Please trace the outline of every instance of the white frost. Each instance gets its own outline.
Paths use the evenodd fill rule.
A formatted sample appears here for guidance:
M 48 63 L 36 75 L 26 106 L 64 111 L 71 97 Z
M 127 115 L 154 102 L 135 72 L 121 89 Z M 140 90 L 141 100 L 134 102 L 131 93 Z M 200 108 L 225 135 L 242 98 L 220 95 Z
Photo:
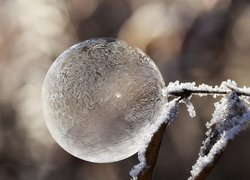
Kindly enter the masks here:
M 177 98 L 169 102 L 166 101 L 164 105 L 163 103 L 161 114 L 154 124 L 152 124 L 149 128 L 145 137 L 143 141 L 144 145 L 140 150 L 139 149 L 138 156 L 139 164 L 135 165 L 131 171 L 130 170 L 130 175 L 131 175 L 133 180 L 136 180 L 140 172 L 144 170 L 143 169 L 147 168 L 147 164 L 145 155 L 148 145 L 150 142 L 154 134 L 159 128 L 163 123 L 167 123 L 174 120 L 174 119 L 178 112 L 178 100 Z
M 159 128 L 162 123 L 172 121 L 178 112 L 178 102 L 180 101 L 185 103 L 190 116 L 193 117 L 196 115 L 194 108 L 190 100 L 192 94 L 203 96 L 214 94 L 213 97 L 224 96 L 219 103 L 215 103 L 215 110 L 212 119 L 207 125 L 208 131 L 206 132 L 207 138 L 203 143 L 198 159 L 195 165 L 192 167 L 190 180 L 194 179 L 204 168 L 209 166 L 213 162 L 215 157 L 224 150 L 229 140 L 234 139 L 237 134 L 246 128 L 248 123 L 250 120 L 250 111 L 245 105 L 248 101 L 246 97 L 239 98 L 238 95 L 250 95 L 250 88 L 242 87 L 244 88 L 238 88 L 236 82 L 235 81 L 229 80 L 222 82 L 220 86 L 214 86 L 214 87 L 204 84 L 197 86 L 195 82 L 189 83 L 181 83 L 178 81 L 169 83 L 167 87 L 163 88 L 162 92 L 164 96 L 177 96 L 177 98 L 168 103 L 166 102 L 163 106 L 163 110 L 161 115 L 154 124 L 150 127 L 146 136 L 143 141 L 145 143 L 142 149 L 138 153 L 139 164 L 135 165 L 130 172 L 133 180 L 136 180 L 138 175 L 147 167 L 145 155 L 148 145 L 153 135 Z
M 235 92 L 231 92 L 230 94 L 222 98 L 222 99 L 219 103 L 215 103 L 215 109 L 212 120 L 207 125 L 208 130 L 206 134 L 209 137 L 203 142 L 203 146 L 201 149 L 200 155 L 194 166 L 192 167 L 190 180 L 194 179 L 202 170 L 214 161 L 215 155 L 221 153 L 225 148 L 230 139 L 234 139 L 237 134 L 246 128 L 248 123 L 250 119 L 250 111 L 246 107 L 244 102 L 239 98 Z M 209 148 L 211 145 L 211 148 L 207 154 L 203 154 L 202 149 Z M 213 145 L 211 140 L 217 137 L 216 141 Z
M 216 91 L 219 92 L 227 92 L 229 93 L 232 89 L 235 90 L 240 90 L 243 92 L 250 94 L 250 88 L 237 88 L 237 83 L 236 85 L 235 81 L 229 80 L 222 82 L 220 86 L 211 86 L 204 84 L 199 85 L 197 86 L 195 82 L 180 83 L 179 81 L 174 82 L 170 82 L 167 87 L 164 88 L 163 92 L 166 94 L 170 94 L 174 92 L 183 92 L 183 90 L 199 91 L 203 91 L 212 92 Z M 210 93 L 191 93 L 193 94 L 197 94 L 200 96 L 204 96 L 211 95 Z M 214 97 L 216 97 L 220 94 L 216 93 L 212 96 Z M 225 95 L 223 94 L 221 94 L 221 95 Z
M 193 105 L 190 100 L 189 98 L 187 98 L 183 99 L 183 100 L 187 107 L 187 111 L 188 111 L 190 117 L 193 118 L 196 116 L 196 112 Z

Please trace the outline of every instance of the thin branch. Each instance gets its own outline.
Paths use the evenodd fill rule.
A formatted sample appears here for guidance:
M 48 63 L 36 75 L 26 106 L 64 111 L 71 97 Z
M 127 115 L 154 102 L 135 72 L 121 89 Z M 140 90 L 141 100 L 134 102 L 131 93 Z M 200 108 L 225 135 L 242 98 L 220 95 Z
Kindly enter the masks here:
M 170 96 L 174 96 L 179 97 L 186 98 L 192 95 L 202 94 L 207 95 L 223 95 L 228 94 L 232 91 L 235 91 L 238 96 L 250 96 L 250 93 L 241 91 L 236 89 L 234 89 L 232 88 L 231 90 L 227 91 L 209 90 L 211 91 L 207 90 L 197 90 L 185 89 L 185 88 L 180 91 L 170 91 L 169 94 Z
M 209 95 L 215 95 L 213 94 L 220 95 L 224 95 L 229 93 L 231 91 L 226 91 L 210 90 L 211 91 L 207 90 L 198 90 L 192 89 L 194 90 L 188 89 L 184 89 L 186 88 L 182 89 L 181 91 L 170 91 L 167 93 L 171 96 L 174 96 L 179 97 L 186 98 L 192 95 L 200 94 Z
M 162 91 L 168 96 L 172 96 L 186 98 L 192 95 L 198 95 L 203 96 L 212 95 L 223 95 L 228 94 L 233 91 L 239 96 L 250 96 L 250 88 L 246 88 L 246 87 L 241 88 L 237 87 L 237 84 L 233 81 L 230 80 L 222 82 L 220 86 L 216 86 L 214 87 L 204 84 L 197 86 L 194 82 L 192 83 L 181 83 L 178 81 L 177 81 L 173 83 L 169 83 L 169 85 Z

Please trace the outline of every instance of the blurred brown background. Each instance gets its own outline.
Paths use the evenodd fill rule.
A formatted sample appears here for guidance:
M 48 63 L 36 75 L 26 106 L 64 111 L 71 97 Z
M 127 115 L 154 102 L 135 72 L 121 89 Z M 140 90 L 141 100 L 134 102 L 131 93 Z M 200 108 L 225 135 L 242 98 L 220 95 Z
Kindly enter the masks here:
M 96 164 L 83 161 L 73 157 L 60 148 L 51 138 L 45 126 L 41 113 L 40 91 L 43 79 L 49 67 L 53 61 L 63 50 L 76 43 L 90 38 L 103 36 L 119 38 L 129 42 L 132 46 L 137 46 L 147 53 L 155 62 L 164 76 L 165 82 L 179 80 L 183 82 L 190 81 L 215 85 L 226 79 L 233 79 L 241 86 L 250 86 L 250 60 L 250 3 L 246 0 L 123 0 L 0 0 L 0 180 L 125 180 L 130 179 L 128 173 L 137 161 L 136 155 L 126 160 L 108 164 Z M 177 120 L 168 127 L 161 149 L 155 173 L 154 180 L 177 180 L 188 179 L 191 166 L 195 163 L 205 130 L 205 124 L 211 117 L 213 110 L 213 99 L 209 97 L 193 98 L 194 105 L 197 111 L 197 117 L 191 120 L 188 116 L 184 105 Z M 220 161 L 208 179 L 213 180 L 233 180 L 238 179 L 245 180 L 250 179 L 250 130 L 248 129 L 230 144 Z

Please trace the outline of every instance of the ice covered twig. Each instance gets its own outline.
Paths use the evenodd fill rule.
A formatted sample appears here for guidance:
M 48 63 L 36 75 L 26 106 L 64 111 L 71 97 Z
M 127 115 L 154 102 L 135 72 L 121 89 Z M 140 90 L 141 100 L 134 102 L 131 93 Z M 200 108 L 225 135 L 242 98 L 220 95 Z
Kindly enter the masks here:
M 247 108 L 243 100 L 240 99 L 236 92 L 231 92 L 231 93 L 222 98 L 220 102 L 215 104 L 215 110 L 211 121 L 207 125 L 208 130 L 206 134 L 207 136 L 200 150 L 199 156 L 196 164 L 192 167 L 190 180 L 195 180 L 204 179 L 210 172 L 216 164 L 216 163 L 222 154 L 227 145 L 230 140 L 234 139 L 237 134 L 246 128 L 248 123 L 250 119 L 250 112 Z
M 192 95 L 196 95 L 203 96 L 212 95 L 215 97 L 219 95 L 222 96 L 231 92 L 232 91 L 236 92 L 237 95 L 242 96 L 250 96 L 250 88 L 242 87 L 244 88 L 238 88 L 236 82 L 231 80 L 227 80 L 227 81 L 222 82 L 220 86 L 212 86 L 204 84 L 198 85 L 197 86 L 195 82 L 189 83 L 191 82 L 183 83 L 178 82 L 180 81 L 173 82 L 175 83 L 170 82 L 166 88 L 164 89 L 165 93 L 169 96 L 181 97 L 186 98 Z

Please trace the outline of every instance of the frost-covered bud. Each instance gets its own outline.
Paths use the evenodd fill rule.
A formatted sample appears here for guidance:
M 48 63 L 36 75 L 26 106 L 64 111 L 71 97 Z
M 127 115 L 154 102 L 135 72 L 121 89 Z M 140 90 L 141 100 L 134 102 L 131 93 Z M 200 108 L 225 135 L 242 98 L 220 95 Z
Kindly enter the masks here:
M 71 47 L 61 54 L 51 66 L 45 78 L 42 90 L 43 112 L 45 117 L 45 121 L 50 133 L 57 143 L 68 152 L 81 159 L 93 162 L 112 162 L 124 159 L 136 153 L 140 149 L 144 135 L 147 131 L 148 126 L 157 118 L 163 98 L 161 90 L 165 85 L 162 77 L 159 71 L 151 59 L 138 49 L 131 47 L 126 43 L 120 40 L 105 38 L 98 38 L 85 41 Z

